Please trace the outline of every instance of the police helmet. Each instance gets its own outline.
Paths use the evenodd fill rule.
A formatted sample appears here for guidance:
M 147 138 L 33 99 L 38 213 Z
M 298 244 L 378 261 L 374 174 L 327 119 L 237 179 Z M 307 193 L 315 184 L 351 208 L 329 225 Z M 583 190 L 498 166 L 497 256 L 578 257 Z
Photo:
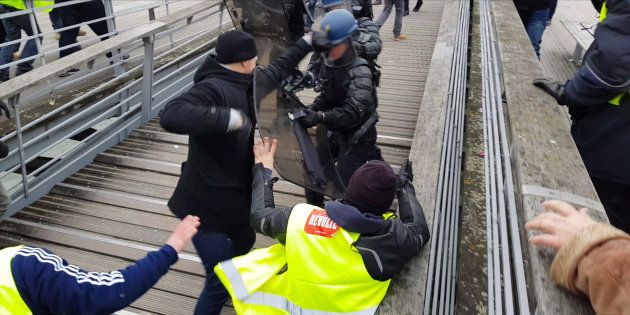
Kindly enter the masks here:
M 321 30 L 327 34 L 328 39 L 332 45 L 338 45 L 351 36 L 358 28 L 357 22 L 353 14 L 346 10 L 341 9 L 337 9 L 326 14 L 320 23 Z

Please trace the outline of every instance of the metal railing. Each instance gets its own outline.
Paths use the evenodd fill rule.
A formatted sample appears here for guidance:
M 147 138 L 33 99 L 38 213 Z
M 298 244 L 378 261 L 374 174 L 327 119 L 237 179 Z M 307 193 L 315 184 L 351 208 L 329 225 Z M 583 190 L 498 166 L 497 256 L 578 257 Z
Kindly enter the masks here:
M 116 36 L 87 48 L 70 56 L 42 66 L 16 78 L 0 84 L 0 99 L 6 99 L 14 112 L 16 130 L 0 139 L 10 145 L 10 152 L 7 158 L 1 161 L 0 176 L 11 195 L 13 202 L 4 217 L 8 217 L 47 193 L 53 186 L 91 162 L 94 157 L 123 140 L 137 127 L 155 117 L 168 101 L 192 85 L 194 72 L 209 52 L 212 44 L 221 29 L 228 29 L 232 27 L 230 20 L 219 20 L 224 7 L 218 2 L 209 2 L 195 5 L 125 31 Z M 77 82 L 96 81 L 94 88 L 82 95 L 27 123 L 23 123 L 21 112 L 25 102 L 21 100 L 29 88 L 45 80 L 56 78 L 59 72 L 85 64 L 88 70 L 71 81 Z M 129 60 L 138 60 L 140 63 L 104 80 L 97 76 L 104 72 L 112 72 L 114 65 L 107 65 L 101 68 L 95 67 L 97 60 L 102 57 L 103 52 L 115 50 L 130 56 Z

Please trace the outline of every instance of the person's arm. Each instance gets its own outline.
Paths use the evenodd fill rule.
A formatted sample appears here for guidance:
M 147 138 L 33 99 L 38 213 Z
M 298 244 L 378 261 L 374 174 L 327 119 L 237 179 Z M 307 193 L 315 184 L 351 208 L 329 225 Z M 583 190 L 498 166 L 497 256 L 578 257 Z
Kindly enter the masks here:
M 324 123 L 332 131 L 357 128 L 360 127 L 364 120 L 364 115 L 373 110 L 374 105 L 374 98 L 372 76 L 371 70 L 366 66 L 360 66 L 351 70 L 351 81 L 346 94 L 343 105 L 324 112 L 323 119 L 320 123 Z
M 586 55 L 582 66 L 574 78 L 566 83 L 564 96 L 568 105 L 584 107 L 594 106 L 605 104 L 611 99 L 620 94 L 630 92 L 630 29 L 627 24 L 630 19 L 630 2 L 623 0 L 609 0 L 605 2 L 608 9 L 607 18 L 597 26 L 594 36 L 594 40 Z
M 596 223 L 587 215 L 587 209 L 577 210 L 566 202 L 552 200 L 543 203 L 543 207 L 551 211 L 543 213 L 525 225 L 526 229 L 543 233 L 531 236 L 529 240 L 532 244 L 559 250 L 554 259 L 551 268 L 551 277 L 554 282 L 576 294 L 584 294 L 589 298 L 594 309 L 599 314 L 617 313 L 626 307 L 630 297 L 630 235 L 607 224 Z
M 312 50 L 312 38 L 310 34 L 300 39 L 283 54 L 270 64 L 263 69 L 271 78 L 277 82 L 281 82 L 289 76 L 292 72 L 292 70 L 296 68 L 301 60 Z
M 8 207 L 10 205 L 11 201 L 10 197 L 0 182 L 0 211 L 5 211 Z
M 154 286 L 158 281 L 178 259 L 177 252 L 182 250 L 190 241 L 199 226 L 199 218 L 188 216 L 177 227 L 165 245 L 157 251 L 149 252 L 147 256 L 126 268 L 117 271 L 107 272 L 88 272 L 69 264 L 60 257 L 46 250 L 35 247 L 23 247 L 13 259 L 12 266 L 17 287 L 23 299 L 32 309 L 44 311 L 53 314 L 110 314 L 128 306 Z
M 404 226 L 403 233 L 398 236 L 400 245 L 402 243 L 407 252 L 406 256 L 413 256 L 419 252 L 428 241 L 430 237 L 429 229 L 421 206 L 416 196 L 414 187 L 411 181 L 413 180 L 412 163 L 408 160 L 402 164 L 399 174 L 399 187 L 397 191 L 397 197 L 399 204 L 399 216 L 401 221 Z
M 273 185 L 274 181 L 272 178 L 273 158 L 277 144 L 276 140 L 271 141 L 267 138 L 264 138 L 262 143 L 259 143 L 254 146 L 255 162 L 253 169 L 252 198 L 250 218 L 250 223 L 253 229 L 259 233 L 276 239 L 284 244 L 286 239 L 286 232 L 289 218 L 292 208 L 276 208 L 273 195 Z
M 202 82 L 196 84 L 188 91 L 168 102 L 160 114 L 160 124 L 167 131 L 179 134 L 202 134 L 225 133 L 230 130 L 230 120 L 241 118 L 240 113 L 236 110 L 231 109 L 220 103 L 223 98 L 220 91 L 211 82 Z M 233 122 L 233 127 L 237 127 Z

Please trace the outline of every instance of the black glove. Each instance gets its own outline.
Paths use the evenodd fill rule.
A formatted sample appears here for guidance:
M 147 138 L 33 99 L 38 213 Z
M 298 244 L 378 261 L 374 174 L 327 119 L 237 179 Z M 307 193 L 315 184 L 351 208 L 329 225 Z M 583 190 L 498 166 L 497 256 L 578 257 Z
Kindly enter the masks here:
M 398 189 L 402 189 L 405 185 L 407 183 L 411 183 L 413 180 L 413 174 L 412 163 L 408 158 L 401 166 L 399 171 L 397 185 Z
M 332 45 L 328 37 L 327 33 L 319 31 L 314 31 L 312 37 L 312 45 L 315 52 L 325 52 L 329 51 L 332 47 Z
M 564 84 L 558 82 L 543 78 L 533 80 L 533 85 L 542 89 L 547 93 L 554 97 L 559 105 L 567 105 L 564 96 L 564 92 L 565 88 Z
M 4 101 L 0 100 L 0 116 L 2 116 L 2 112 L 4 112 L 4 113 L 9 120 L 11 117 L 9 109 L 7 105 Z
M 302 121 L 303 125 L 307 128 L 309 128 L 315 126 L 320 123 L 323 122 L 324 118 L 324 113 L 320 111 L 316 111 L 309 109 L 305 109 L 304 111 L 306 115 L 300 119 L 302 119 Z

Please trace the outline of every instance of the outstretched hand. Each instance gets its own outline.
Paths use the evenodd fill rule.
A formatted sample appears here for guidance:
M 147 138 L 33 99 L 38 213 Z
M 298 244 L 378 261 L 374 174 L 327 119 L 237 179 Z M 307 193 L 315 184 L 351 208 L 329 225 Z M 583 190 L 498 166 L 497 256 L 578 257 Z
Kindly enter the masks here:
M 265 168 L 269 169 L 273 169 L 275 152 L 277 147 L 277 139 L 270 140 L 268 137 L 264 137 L 262 141 L 255 144 L 253 148 L 255 159 L 255 164 L 262 163 Z
M 524 227 L 528 230 L 542 232 L 529 238 L 529 242 L 534 245 L 552 248 L 558 250 L 576 236 L 585 228 L 596 223 L 594 222 L 587 213 L 588 209 L 584 208 L 579 211 L 570 204 L 566 202 L 557 200 L 550 200 L 543 202 L 542 206 L 549 211 L 541 214 L 527 223 Z
M 200 225 L 200 219 L 196 216 L 188 215 L 179 223 L 169 238 L 166 243 L 175 249 L 178 253 L 184 249 L 190 242 L 193 236 L 198 232 L 198 228 Z

